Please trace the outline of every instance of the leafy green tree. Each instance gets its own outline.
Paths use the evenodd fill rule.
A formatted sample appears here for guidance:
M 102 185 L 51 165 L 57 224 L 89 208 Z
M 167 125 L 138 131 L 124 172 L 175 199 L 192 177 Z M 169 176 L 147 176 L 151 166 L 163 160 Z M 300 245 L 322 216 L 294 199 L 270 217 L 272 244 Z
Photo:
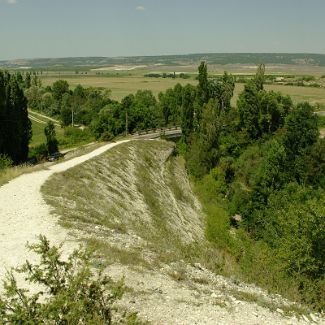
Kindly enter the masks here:
M 219 109 L 221 113 L 221 111 L 229 110 L 231 106 L 231 99 L 233 96 L 235 85 L 233 76 L 225 72 L 221 80 L 215 79 L 209 81 L 208 86 L 209 98 L 211 98 L 217 101 L 219 105 Z
M 285 121 L 285 133 L 283 139 L 286 149 L 291 158 L 298 153 L 302 153 L 306 148 L 316 143 L 319 136 L 318 123 L 318 117 L 314 114 L 312 106 L 308 103 L 300 103 L 287 117 Z
M 42 96 L 44 92 L 43 91 L 40 87 L 33 85 L 25 91 L 25 95 L 28 101 L 28 105 L 30 108 L 38 110 L 38 109 L 42 109 Z
M 31 87 L 31 76 L 29 72 L 27 72 L 25 76 L 25 88 L 27 89 Z
M 204 105 L 200 131 L 198 134 L 193 134 L 190 138 L 190 148 L 186 156 L 187 166 L 191 174 L 197 177 L 201 177 L 208 173 L 216 164 L 218 159 L 219 139 L 220 126 L 218 116 L 218 109 L 214 103 L 211 100 L 209 103 Z
M 208 78 L 207 65 L 203 60 L 198 68 L 198 84 L 197 89 L 198 103 L 201 108 L 203 104 L 208 102 L 209 100 L 208 82 Z
M 257 70 L 254 80 L 257 90 L 260 91 L 264 89 L 265 75 L 265 64 L 259 64 Z
M 182 100 L 182 118 L 181 122 L 182 132 L 184 136 L 186 141 L 187 141 L 189 136 L 193 130 L 194 128 L 194 104 L 196 96 L 196 91 L 195 87 L 190 85 L 186 85 L 183 89 Z
M 160 104 L 164 118 L 165 124 L 167 126 L 169 122 L 171 116 L 175 115 L 175 112 L 177 108 L 176 105 L 176 100 L 173 89 L 167 89 L 166 93 L 160 92 L 158 96 Z
M 257 139 L 261 135 L 261 131 L 259 125 L 259 115 L 260 109 L 258 99 L 258 90 L 253 82 L 250 82 L 245 85 L 244 90 L 239 96 L 237 103 L 240 119 L 240 124 L 243 130 L 248 133 L 249 137 L 252 139 Z
M 67 81 L 63 80 L 58 80 L 54 82 L 51 88 L 52 88 L 52 93 L 54 100 L 58 101 L 59 102 L 61 101 L 63 96 L 65 93 L 69 93 L 69 85 Z
M 56 138 L 55 126 L 52 121 L 49 121 L 46 126 L 44 130 L 45 135 L 47 140 L 46 145 L 47 143 L 47 148 L 49 155 L 58 151 L 58 142 Z
M 52 116 L 53 115 L 52 106 L 54 104 L 54 100 L 51 92 L 46 92 L 42 95 L 41 102 L 41 110 L 47 114 Z

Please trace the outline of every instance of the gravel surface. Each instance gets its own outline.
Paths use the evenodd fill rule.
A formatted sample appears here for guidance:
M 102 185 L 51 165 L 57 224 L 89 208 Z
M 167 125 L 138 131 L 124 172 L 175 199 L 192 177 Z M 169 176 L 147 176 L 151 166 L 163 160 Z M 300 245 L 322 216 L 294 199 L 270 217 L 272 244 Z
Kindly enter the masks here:
M 52 215 L 50 215 L 50 209 L 44 201 L 40 192 L 40 188 L 51 175 L 57 172 L 62 172 L 101 154 L 119 144 L 129 140 L 125 140 L 114 143 L 110 143 L 99 148 L 85 155 L 57 164 L 51 166 L 46 170 L 39 171 L 23 175 L 0 187 L 0 271 L 0 279 L 3 279 L 7 270 L 23 263 L 26 259 L 33 261 L 35 256 L 28 251 L 26 247 L 27 242 L 34 243 L 40 234 L 45 235 L 53 244 L 57 245 L 65 242 L 64 251 L 71 251 L 75 246 L 69 238 L 67 230 L 60 227 Z

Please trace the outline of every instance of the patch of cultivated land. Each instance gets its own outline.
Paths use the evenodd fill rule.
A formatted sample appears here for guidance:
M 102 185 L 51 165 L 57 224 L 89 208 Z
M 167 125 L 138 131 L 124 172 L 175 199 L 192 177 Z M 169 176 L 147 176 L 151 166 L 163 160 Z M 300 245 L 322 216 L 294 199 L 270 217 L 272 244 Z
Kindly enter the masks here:
M 204 216 L 199 203 L 193 193 L 187 176 L 182 158 L 173 155 L 174 143 L 164 141 L 150 141 L 138 140 L 118 145 L 105 153 L 76 167 L 55 174 L 43 185 L 42 190 L 45 200 L 49 204 L 54 219 L 59 218 L 61 225 L 66 228 L 79 240 L 96 249 L 95 265 L 104 265 L 108 274 L 116 280 L 124 276 L 128 290 L 119 304 L 122 309 L 138 312 L 140 318 L 153 324 L 303 324 L 323 321 L 314 315 L 300 315 L 301 308 L 288 302 L 279 296 L 272 296 L 252 285 L 247 285 L 215 274 L 208 269 L 218 261 L 218 252 L 209 246 L 204 237 Z
M 73 75 L 50 75 L 47 77 L 43 75 L 42 80 L 44 86 L 50 85 L 61 78 L 68 81 L 72 88 L 79 84 L 85 87 L 101 87 L 110 89 L 112 92 L 112 98 L 116 100 L 120 100 L 131 93 L 135 93 L 139 90 L 151 90 L 156 97 L 160 91 L 164 91 L 175 86 L 178 82 L 182 85 L 191 84 L 196 85 L 198 81 L 191 79 L 154 78 L 144 77 L 139 75 L 115 77 L 110 77 L 90 75 L 82 75 L 77 76 Z M 295 103 L 300 102 L 307 101 L 314 104 L 318 103 L 325 106 L 325 91 L 323 88 L 301 87 L 296 86 L 274 85 L 266 85 L 265 89 L 276 91 L 291 96 Z M 240 92 L 242 92 L 244 88 L 244 84 L 236 84 L 232 105 L 235 106 Z M 254 74 L 257 68 L 254 66 Z
M 78 76 L 64 75 L 54 76 L 42 77 L 42 82 L 44 86 L 50 85 L 54 82 L 61 79 L 67 80 L 72 88 L 79 84 L 85 87 L 101 87 L 110 89 L 112 92 L 112 98 L 116 100 L 120 100 L 131 93 L 135 93 L 139 90 L 150 90 L 157 96 L 159 92 L 164 91 L 169 88 L 173 88 L 178 83 L 185 85 L 189 83 L 197 85 L 197 81 L 193 80 L 176 79 L 168 78 L 148 78 L 140 76 L 110 77 L 89 75 Z

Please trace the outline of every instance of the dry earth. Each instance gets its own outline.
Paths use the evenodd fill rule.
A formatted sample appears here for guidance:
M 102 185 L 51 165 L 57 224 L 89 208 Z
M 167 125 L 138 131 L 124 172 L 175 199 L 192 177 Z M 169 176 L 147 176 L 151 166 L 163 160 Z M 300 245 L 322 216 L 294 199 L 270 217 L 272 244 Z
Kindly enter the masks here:
M 25 247 L 26 240 L 33 243 L 39 234 L 45 234 L 55 245 L 65 241 L 63 249 L 66 254 L 75 246 L 77 240 L 83 240 L 98 248 L 98 262 L 109 264 L 107 271 L 112 278 L 117 279 L 124 275 L 128 290 L 119 304 L 120 308 L 137 312 L 140 319 L 154 324 L 325 324 L 324 319 L 317 315 L 311 314 L 298 317 L 285 314 L 294 306 L 280 296 L 270 295 L 257 287 L 216 275 L 194 260 L 186 257 L 201 248 L 198 243 L 204 242 L 204 224 L 200 206 L 191 190 L 182 161 L 172 156 L 173 147 L 170 143 L 158 141 L 135 141 L 119 145 L 123 141 L 104 146 L 88 154 L 50 167 L 46 170 L 21 176 L 0 188 L 0 220 L 1 224 L 0 239 L 0 278 L 4 276 L 6 268 L 20 264 L 26 259 L 34 260 Z M 42 185 L 45 200 L 41 194 Z
M 46 204 L 42 197 L 40 190 L 44 182 L 53 174 L 57 172 L 61 172 L 86 161 L 98 155 L 115 146 L 120 143 L 111 143 L 95 150 L 90 153 L 56 165 L 49 166 L 48 169 L 26 174 L 14 179 L 7 184 L 0 187 L 0 222 L 1 226 L 0 231 L 0 278 L 3 279 L 7 270 L 20 264 L 27 259 L 32 261 L 34 257 L 26 248 L 26 242 L 35 242 L 37 238 L 40 234 L 47 236 L 53 244 L 58 244 L 70 240 L 68 234 L 67 230 L 59 226 L 54 218 L 50 214 L 50 209 Z M 65 247 L 71 247 L 71 243 Z

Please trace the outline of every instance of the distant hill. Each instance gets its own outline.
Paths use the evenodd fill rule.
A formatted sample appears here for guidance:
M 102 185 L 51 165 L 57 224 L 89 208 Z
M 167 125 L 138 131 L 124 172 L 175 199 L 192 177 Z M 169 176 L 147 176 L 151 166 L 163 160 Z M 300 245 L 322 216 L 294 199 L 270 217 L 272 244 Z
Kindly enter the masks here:
M 297 54 L 275 53 L 205 53 L 201 54 L 174 55 L 154 56 L 113 57 L 80 57 L 58 58 L 25 59 L 0 61 L 0 68 L 34 68 L 38 69 L 43 68 L 59 69 L 66 68 L 93 68 L 112 65 L 131 64 L 143 64 L 147 65 L 158 64 L 171 66 L 184 65 L 197 65 L 200 61 L 205 60 L 210 64 L 219 64 L 223 65 L 230 64 L 255 64 L 259 63 L 272 64 L 284 64 L 321 66 L 325 66 L 325 54 Z

